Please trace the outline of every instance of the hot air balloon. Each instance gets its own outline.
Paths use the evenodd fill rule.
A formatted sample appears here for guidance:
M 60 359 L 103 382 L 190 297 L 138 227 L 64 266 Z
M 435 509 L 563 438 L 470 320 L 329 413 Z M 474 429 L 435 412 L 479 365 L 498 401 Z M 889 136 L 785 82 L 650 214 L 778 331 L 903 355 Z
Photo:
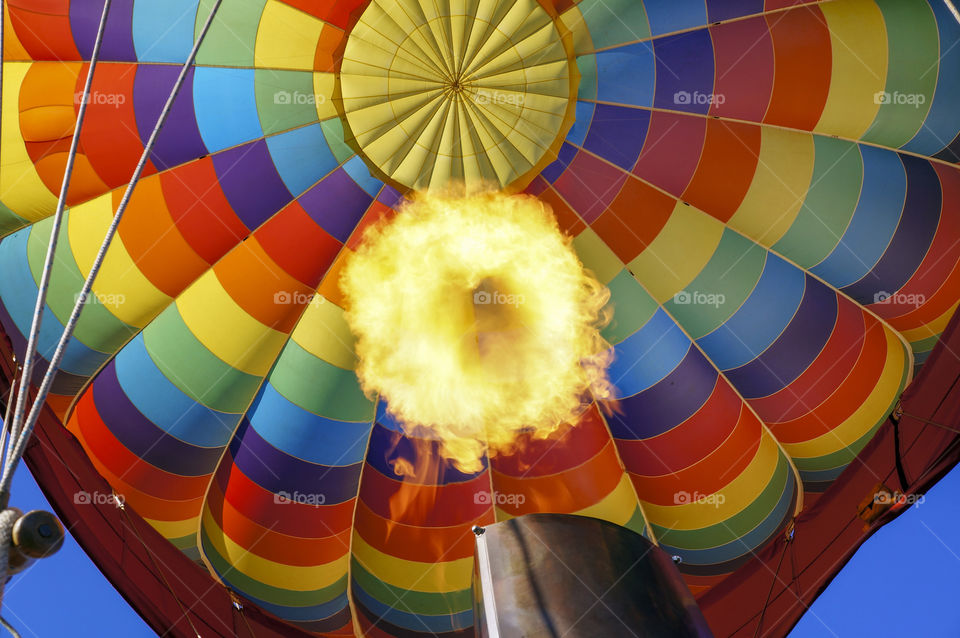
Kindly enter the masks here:
M 107 575 L 156 630 L 174 635 L 473 636 L 473 528 L 532 513 L 580 514 L 634 530 L 673 555 L 718 635 L 755 635 L 768 604 L 786 606 L 765 622 L 788 628 L 803 608 L 766 588 L 787 544 L 809 524 L 847 549 L 863 539 L 855 511 L 836 508 L 894 472 L 889 416 L 918 371 L 922 378 L 960 299 L 960 23 L 943 0 L 324 0 L 115 0 L 109 10 L 87 99 L 83 93 L 104 5 L 96 0 L 5 1 L 0 166 L 0 313 L 4 378 L 12 383 L 24 359 L 54 217 L 80 109 L 85 104 L 38 346 L 37 387 L 77 301 L 83 309 L 55 373 L 27 459 L 60 514 Z M 610 292 L 612 319 L 602 332 L 612 349 L 610 401 L 596 401 L 560 436 L 527 439 L 467 470 L 437 455 L 440 442 L 414 434 L 363 389 L 339 277 L 368 228 L 396 213 L 414 194 L 455 182 L 533 196 L 550 209 L 584 265 Z M 917 436 L 912 479 L 931 480 L 920 469 L 955 462 L 943 439 Z M 796 557 L 799 572 L 817 576 L 793 597 L 803 603 L 838 566 L 817 549 Z M 97 251 L 121 207 L 124 213 L 101 263 Z M 183 68 L 182 90 L 163 110 Z M 82 286 L 96 265 L 91 296 Z

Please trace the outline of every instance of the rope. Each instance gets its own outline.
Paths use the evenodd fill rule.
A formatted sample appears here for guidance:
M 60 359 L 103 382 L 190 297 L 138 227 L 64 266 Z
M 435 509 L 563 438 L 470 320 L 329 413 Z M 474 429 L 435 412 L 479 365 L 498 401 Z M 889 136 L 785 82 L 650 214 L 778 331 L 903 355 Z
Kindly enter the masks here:
M 17 508 L 9 508 L 0 512 L 0 605 L 2 605 L 2 589 L 11 574 L 9 573 L 10 555 L 13 545 L 13 530 L 15 522 L 23 515 Z
M 191 67 L 221 5 L 223 0 L 215 0 L 214 5 L 187 59 L 184 63 L 156 124 L 150 136 L 90 270 L 55 350 L 29 413 L 21 427 L 14 431 L 11 440 L 12 451 L 8 451 L 7 461 L 0 476 L 0 506 L 9 500 L 9 492 L 14 472 L 22 456 L 50 390 L 57 371 L 63 359 L 68 344 L 75 330 L 81 313 L 110 246 L 163 127 L 166 122 Z
M 0 625 L 4 628 L 15 638 L 21 638 L 20 634 L 16 630 L 7 620 L 0 615 Z
M 754 634 L 754 638 L 760 635 L 762 628 L 767 607 L 774 588 L 779 578 L 779 573 L 788 549 L 790 548 L 793 537 L 792 527 L 785 538 L 785 544 L 782 551 L 767 594 L 758 622 L 756 630 Z
M 13 420 L 10 426 L 10 445 L 6 451 L 4 466 L 10 464 L 13 452 L 13 442 L 17 440 L 17 434 L 23 424 L 25 408 L 37 355 L 37 343 L 40 331 L 61 227 L 64 215 L 65 206 L 74 168 L 75 161 L 95 70 L 98 62 L 112 0 L 105 0 L 88 71 L 65 169 L 49 239 L 48 247 L 40 282 L 24 361 L 22 378 L 28 381 L 21 384 L 17 397 Z M 6 506 L 7 497 L 0 493 L 0 506 Z
M 916 420 L 922 423 L 936 427 L 955 434 L 960 434 L 960 430 L 945 424 L 939 423 L 907 412 L 903 412 L 902 415 Z
M 12 424 L 11 420 L 13 407 L 14 407 L 19 368 L 14 361 L 14 367 L 11 375 L 11 379 L 5 399 L 5 412 L 0 430 L 0 450 L 4 450 L 9 429 Z

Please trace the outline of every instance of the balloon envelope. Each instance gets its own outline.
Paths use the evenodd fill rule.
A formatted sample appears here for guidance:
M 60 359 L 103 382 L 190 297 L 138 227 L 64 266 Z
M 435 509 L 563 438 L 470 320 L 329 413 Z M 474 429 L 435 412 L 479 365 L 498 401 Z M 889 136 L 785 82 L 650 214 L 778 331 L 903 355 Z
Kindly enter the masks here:
M 814 494 L 827 488 L 867 444 L 936 343 L 960 299 L 960 173 L 959 25 L 940 0 L 839 0 L 826 4 L 788 1 L 485 0 L 439 4 L 422 0 L 226 0 L 149 159 L 47 401 L 101 476 L 153 528 L 241 598 L 304 630 L 331 635 L 468 635 L 473 624 L 471 527 L 539 511 L 598 517 L 644 534 L 676 556 L 694 594 L 708 591 L 776 537 Z M 604 334 L 614 347 L 618 408 L 608 415 L 594 404 L 578 425 L 552 441 L 527 441 L 515 454 L 485 459 L 481 471 L 466 475 L 436 456 L 436 442 L 414 438 L 359 389 L 356 361 L 337 280 L 364 227 L 391 213 L 412 191 L 453 181 L 533 194 L 551 207 L 585 265 L 611 290 L 614 318 Z M 101 6 L 92 0 L 41 3 L 7 0 L 0 161 L 0 323 L 21 359 Z M 173 82 L 212 2 L 114 0 L 84 124 L 40 342 L 40 355 L 49 357 Z M 404 477 L 395 471 L 401 458 L 415 469 Z

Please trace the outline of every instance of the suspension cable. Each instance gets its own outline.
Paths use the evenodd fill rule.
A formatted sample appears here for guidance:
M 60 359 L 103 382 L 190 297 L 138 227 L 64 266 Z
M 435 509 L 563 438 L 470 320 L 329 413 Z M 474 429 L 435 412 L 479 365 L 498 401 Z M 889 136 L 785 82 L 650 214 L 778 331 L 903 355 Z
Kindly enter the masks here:
M 21 458 L 48 396 L 55 376 L 77 324 L 81 312 L 92 289 L 93 283 L 102 265 L 111 243 L 158 138 L 191 67 L 221 5 L 223 0 L 216 0 L 187 59 L 184 63 L 156 124 L 151 134 L 93 263 L 55 350 L 26 420 L 17 432 L 15 441 L 11 436 L 12 453 L 0 476 L 0 504 L 4 504 L 9 498 L 9 492 L 14 472 Z
M 23 423 L 26 402 L 33 377 L 33 370 L 37 356 L 37 345 L 48 293 L 54 260 L 65 210 L 66 201 L 71 181 L 82 128 L 86 113 L 95 70 L 98 62 L 112 0 L 105 0 L 80 104 L 75 128 L 72 138 L 52 226 L 37 296 L 23 367 L 22 382 L 17 393 L 13 418 L 10 424 L 10 444 L 7 448 L 4 460 L 4 467 L 9 464 L 13 450 L 13 443 L 18 439 L 17 434 Z M 6 506 L 6 499 L 0 494 L 0 506 Z

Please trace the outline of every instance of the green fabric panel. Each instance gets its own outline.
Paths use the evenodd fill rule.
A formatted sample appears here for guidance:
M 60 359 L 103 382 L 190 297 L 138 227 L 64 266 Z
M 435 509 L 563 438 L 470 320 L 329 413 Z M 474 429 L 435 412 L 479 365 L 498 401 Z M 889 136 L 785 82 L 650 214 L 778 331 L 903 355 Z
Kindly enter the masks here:
M 598 92 L 598 74 L 596 64 L 596 56 L 592 54 L 580 56 L 575 60 L 581 77 L 579 85 L 577 99 L 581 100 L 596 101 Z
M 934 348 L 940 339 L 940 334 L 910 343 L 912 350 L 916 353 L 928 352 Z
M 786 234 L 772 247 L 774 251 L 793 261 L 805 269 L 809 269 L 824 259 L 834 250 L 848 226 L 858 202 L 863 178 L 863 164 L 859 149 L 855 143 L 822 136 L 814 136 L 815 154 L 814 170 L 806 199 L 793 224 Z
M 734 314 L 754 290 L 759 280 L 766 261 L 767 250 L 739 234 L 726 229 L 714 254 L 700 273 L 685 289 L 687 296 L 678 295 L 663 304 L 690 335 L 691 339 L 696 340 L 714 331 Z
M 623 526 L 645 537 L 649 537 L 647 525 L 642 510 L 639 505 L 636 508 L 634 513 L 630 519 Z
M 337 161 L 342 164 L 352 157 L 355 153 L 353 149 L 344 141 L 344 131 L 342 122 L 339 118 L 327 119 L 320 124 L 327 143 Z
M 244 413 L 262 382 L 262 378 L 237 370 L 214 355 L 195 337 L 184 322 L 176 305 L 166 308 L 144 331 L 144 340 L 146 348 L 158 369 L 177 387 L 194 400 L 214 410 L 235 414 Z
M 933 11 L 925 0 L 875 0 L 884 17 L 889 45 L 888 66 L 884 97 L 890 97 L 889 102 L 881 104 L 878 114 L 871 126 L 863 136 L 864 140 L 895 148 L 899 148 L 909 142 L 921 128 L 931 108 L 938 77 L 939 55 L 939 33 Z
M 262 130 L 267 136 L 318 121 L 316 103 L 309 99 L 303 99 L 303 96 L 314 96 L 313 73 L 305 71 L 296 71 L 259 69 L 255 71 L 255 91 L 257 107 Z M 284 96 L 290 96 L 291 100 L 285 100 Z
M 595 49 L 602 49 L 626 43 L 650 38 L 651 34 L 648 20 L 643 3 L 636 0 L 583 0 L 578 6 L 588 26 Z
M 317 590 L 299 591 L 282 589 L 265 584 L 245 574 L 220 556 L 210 543 L 206 531 L 201 529 L 204 556 L 208 559 L 218 574 L 236 589 L 258 599 L 278 605 L 289 607 L 307 607 L 317 605 L 331 601 L 345 592 L 347 587 L 347 578 L 346 574 L 331 585 Z
M 176 538 L 166 539 L 172 544 L 179 549 L 186 551 L 192 549 L 196 550 L 196 542 L 197 538 L 196 534 L 191 534 L 187 536 Z
M 224 0 L 199 51 L 196 63 L 201 65 L 244 67 L 251 68 L 255 66 L 255 56 L 256 40 L 259 24 L 266 0 Z M 201 0 L 198 7 L 195 33 L 199 34 L 213 7 L 215 0 Z
M 74 334 L 74 338 L 93 350 L 110 354 L 119 350 L 139 330 L 117 318 L 108 308 L 124 302 L 123 298 L 105 298 L 102 302 L 91 293 L 90 299 L 83 309 Z M 47 301 L 47 305 L 61 323 L 65 324 L 70 317 L 85 279 L 75 261 L 68 234 L 68 214 L 61 227 L 58 248 L 54 261 Z M 53 219 L 48 218 L 33 225 L 30 230 L 27 249 L 28 261 L 35 282 L 39 284 L 47 251 Z
M 352 577 L 365 592 L 385 605 L 396 608 L 401 611 L 413 614 L 429 616 L 444 616 L 470 610 L 473 606 L 473 596 L 472 589 L 443 593 L 431 593 L 402 589 L 383 582 L 369 572 L 355 559 L 351 559 Z
M 624 269 L 608 284 L 611 294 L 611 303 L 614 313 L 611 323 L 602 331 L 602 336 L 614 345 L 618 344 L 641 328 L 651 319 L 658 309 L 658 304 L 643 288 L 628 271 Z
M 744 536 L 761 524 L 775 509 L 784 491 L 789 486 L 790 465 L 782 451 L 778 456 L 778 462 L 773 475 L 767 485 L 755 501 L 729 519 L 705 528 L 693 530 L 673 530 L 654 526 L 658 540 L 671 546 L 683 549 L 700 550 L 721 546 Z
M 28 225 L 26 220 L 15 213 L 0 201 L 0 239 Z
M 370 422 L 375 416 L 375 404 L 364 396 L 354 371 L 336 367 L 309 353 L 294 341 L 290 340 L 282 352 L 269 377 L 269 382 L 286 398 L 295 404 L 316 414 L 335 420 L 353 422 Z

